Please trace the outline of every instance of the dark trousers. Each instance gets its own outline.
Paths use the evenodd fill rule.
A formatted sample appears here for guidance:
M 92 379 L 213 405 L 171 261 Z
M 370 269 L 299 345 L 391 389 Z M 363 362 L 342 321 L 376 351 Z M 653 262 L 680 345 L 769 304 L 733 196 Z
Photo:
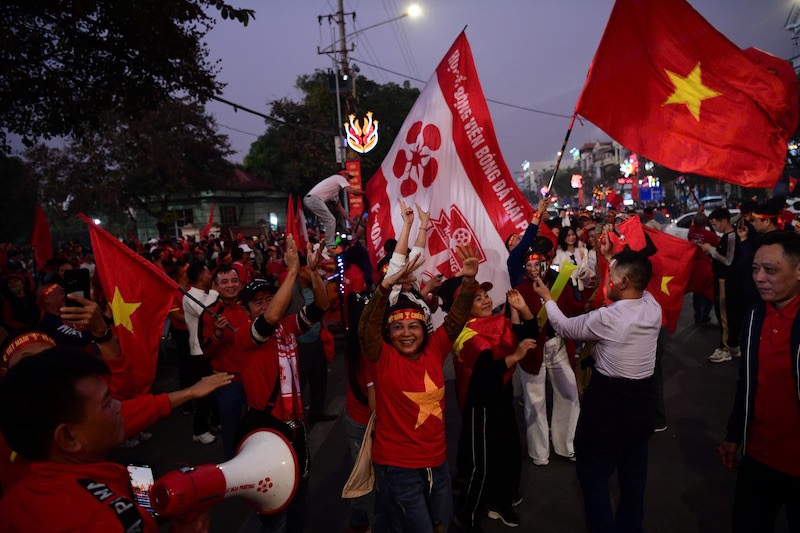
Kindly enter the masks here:
M 211 394 L 196 400 L 196 408 L 193 420 L 193 435 L 200 435 L 210 431 L 211 425 L 218 426 L 220 422 L 219 411 L 215 395 Z M 212 370 L 209 359 L 204 356 L 190 356 L 186 362 L 190 385 L 198 382 L 201 378 L 212 374 Z
M 698 293 L 693 293 L 693 298 L 694 320 L 697 323 L 710 323 L 710 314 L 712 307 L 712 302 L 705 295 Z
M 576 431 L 575 446 L 577 460 L 576 471 L 584 497 L 584 506 L 588 528 L 592 532 L 643 532 L 644 499 L 647 474 L 647 445 L 654 429 L 656 385 L 654 377 L 638 380 L 608 377 L 596 370 L 583 396 L 581 411 Z M 617 470 L 621 494 L 616 513 L 612 510 L 608 479 Z
M 458 452 L 459 476 L 463 476 L 463 483 L 456 509 L 457 515 L 462 524 L 471 526 L 475 524 L 483 506 L 487 504 L 503 509 L 510 509 L 513 500 L 519 490 L 522 458 L 520 446 L 520 437 L 512 405 L 510 402 L 505 409 L 467 406 L 464 412 Z
M 721 335 L 720 348 L 739 347 L 739 331 L 743 316 L 743 310 L 741 281 L 735 278 L 723 279 L 715 278 L 714 295 L 715 300 L 714 303 L 715 312 L 720 323 Z
M 299 375 L 301 383 L 301 390 L 303 390 L 308 382 L 310 392 L 310 411 L 312 415 L 323 412 L 327 387 L 327 361 L 325 357 L 322 341 L 318 340 L 310 343 L 298 343 L 298 351 L 300 363 Z
M 176 345 L 177 356 L 178 360 L 179 382 L 179 388 L 184 389 L 194 384 L 197 380 L 193 374 L 190 358 L 189 335 L 188 330 L 181 330 L 170 326 L 170 334 Z
M 647 472 L 648 444 L 646 440 L 622 449 L 611 451 L 585 454 L 581 451 L 577 452 L 576 472 L 584 497 L 584 507 L 589 531 L 593 533 L 643 533 L 644 499 Z M 609 480 L 615 469 L 617 472 L 621 494 L 615 516 L 612 510 L 609 488 Z
M 782 507 L 785 509 L 789 532 L 800 532 L 800 476 L 793 476 L 774 469 L 745 454 L 738 469 L 733 510 L 733 533 L 741 533 L 757 531 L 767 533 L 774 531 L 776 518 Z

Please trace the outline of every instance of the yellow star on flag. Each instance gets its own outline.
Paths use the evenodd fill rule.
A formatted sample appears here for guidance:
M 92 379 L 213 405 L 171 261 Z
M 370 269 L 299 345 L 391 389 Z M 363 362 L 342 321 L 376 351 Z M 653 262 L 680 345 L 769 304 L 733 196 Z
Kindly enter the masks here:
M 123 326 L 131 333 L 133 333 L 133 326 L 131 316 L 138 308 L 142 302 L 130 303 L 124 301 L 121 295 L 118 287 L 115 287 L 114 295 L 111 304 L 111 308 L 114 320 L 115 326 Z
M 410 392 L 402 391 L 406 396 L 419 406 L 420 409 L 416 423 L 415 429 L 421 426 L 427 420 L 429 416 L 434 416 L 443 421 L 443 413 L 441 405 L 445 389 L 437 387 L 426 371 L 424 378 L 425 391 L 421 392 Z
M 668 295 L 671 295 L 668 287 L 668 283 L 674 279 L 674 276 L 664 276 L 662 277 L 661 288 L 662 292 L 663 292 Z
M 663 105 L 674 104 L 685 104 L 689 111 L 698 122 L 700 121 L 700 115 L 701 101 L 719 96 L 723 94 L 714 90 L 702 84 L 701 77 L 701 67 L 699 61 L 692 71 L 685 77 L 665 69 L 667 74 L 675 88 L 674 92 L 668 98 Z

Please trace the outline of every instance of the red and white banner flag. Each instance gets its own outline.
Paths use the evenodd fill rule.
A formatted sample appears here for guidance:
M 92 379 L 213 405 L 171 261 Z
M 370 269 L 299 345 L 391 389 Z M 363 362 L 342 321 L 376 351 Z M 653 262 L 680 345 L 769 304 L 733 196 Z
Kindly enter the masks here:
M 466 36 L 463 32 L 456 40 L 421 93 L 408 115 L 381 167 L 366 185 L 369 205 L 368 241 L 373 266 L 384 254 L 383 246 L 387 239 L 395 238 L 402 226 L 399 199 L 411 206 L 417 204 L 430 213 L 431 221 L 429 228 L 424 280 L 440 272 L 449 278 L 461 268 L 455 251 L 457 245 L 471 245 L 479 251 L 480 260 L 479 282 L 490 281 L 494 286 L 490 294 L 496 303 L 501 303 L 510 287 L 506 264 L 508 253 L 503 242 L 510 234 L 524 232 L 534 210 L 517 187 L 502 157 Z M 414 225 L 408 242 L 414 242 L 419 225 Z

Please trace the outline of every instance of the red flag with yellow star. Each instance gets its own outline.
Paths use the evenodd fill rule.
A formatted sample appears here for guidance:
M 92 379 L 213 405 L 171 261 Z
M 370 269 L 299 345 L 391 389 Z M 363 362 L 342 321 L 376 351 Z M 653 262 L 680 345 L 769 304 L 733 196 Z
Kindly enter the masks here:
M 94 223 L 81 213 L 80 217 L 88 226 L 100 282 L 112 311 L 115 329 L 124 357 L 129 358 L 130 379 L 133 383 L 131 389 L 138 395 L 147 394 L 155 376 L 160 340 L 168 312 L 178 285 L 163 272 Z
M 592 64 L 582 93 L 576 106 L 576 112 L 591 121 L 627 148 L 674 170 L 707 176 L 749 187 L 773 187 L 781 175 L 788 142 L 798 123 L 797 84 L 792 69 L 774 68 L 778 59 L 745 53 L 715 29 L 684 0 L 617 0 Z
M 661 305 L 664 321 L 670 333 L 675 332 L 680 315 L 691 269 L 691 262 L 697 249 L 695 244 L 651 228 L 642 226 L 639 217 L 633 217 L 617 227 L 620 236 L 612 235 L 613 253 L 621 252 L 626 246 L 635 251 L 640 251 L 648 245 L 648 239 L 657 250 L 649 258 L 653 267 L 652 277 L 647 289 Z

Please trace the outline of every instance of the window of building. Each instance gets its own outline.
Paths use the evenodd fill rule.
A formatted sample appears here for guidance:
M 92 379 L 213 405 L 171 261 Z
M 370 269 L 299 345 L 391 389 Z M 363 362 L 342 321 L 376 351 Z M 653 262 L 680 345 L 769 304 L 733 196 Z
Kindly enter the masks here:
M 182 227 L 191 224 L 193 225 L 194 223 L 193 209 L 177 209 L 172 211 L 177 217 L 177 225 Z
M 220 216 L 222 225 L 230 226 L 234 226 L 238 224 L 238 215 L 237 210 L 235 206 L 220 206 Z

